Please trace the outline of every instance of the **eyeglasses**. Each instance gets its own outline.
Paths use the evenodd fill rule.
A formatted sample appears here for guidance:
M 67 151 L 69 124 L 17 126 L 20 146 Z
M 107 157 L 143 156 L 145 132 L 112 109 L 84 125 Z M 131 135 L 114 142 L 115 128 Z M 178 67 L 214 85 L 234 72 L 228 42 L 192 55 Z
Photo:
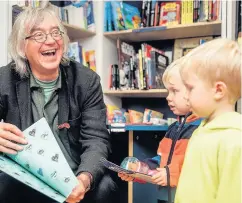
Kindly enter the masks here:
M 33 35 L 26 37 L 25 40 L 33 38 L 31 39 L 33 39 L 37 42 L 40 43 L 44 43 L 47 39 L 47 35 L 51 35 L 52 38 L 57 41 L 62 39 L 62 35 L 65 33 L 59 30 L 55 30 L 53 31 L 48 34 L 41 32 L 39 32 Z

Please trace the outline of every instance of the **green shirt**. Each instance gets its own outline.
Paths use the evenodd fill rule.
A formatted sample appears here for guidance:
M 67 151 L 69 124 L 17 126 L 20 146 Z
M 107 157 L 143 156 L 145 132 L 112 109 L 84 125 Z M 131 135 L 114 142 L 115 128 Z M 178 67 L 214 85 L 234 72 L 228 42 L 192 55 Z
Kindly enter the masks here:
M 75 168 L 76 164 L 72 159 L 67 151 L 63 145 L 59 137 L 58 120 L 58 91 L 61 87 L 61 73 L 59 70 L 59 77 L 55 80 L 50 82 L 45 81 L 41 81 L 36 78 L 31 74 L 30 77 L 31 100 L 32 112 L 32 114 L 34 122 L 35 122 L 42 118 L 43 117 L 45 117 L 63 153 L 65 157 L 71 168 Z

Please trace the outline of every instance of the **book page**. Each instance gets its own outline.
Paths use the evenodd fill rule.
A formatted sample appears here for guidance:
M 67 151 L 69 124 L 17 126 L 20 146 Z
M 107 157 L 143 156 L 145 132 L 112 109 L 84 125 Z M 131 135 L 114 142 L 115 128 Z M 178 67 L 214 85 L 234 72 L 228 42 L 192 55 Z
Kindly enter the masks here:
M 0 155 L 0 170 L 5 173 L 11 176 L 21 182 L 36 190 L 53 199 L 58 202 L 64 202 L 66 198 L 66 197 L 61 194 L 55 190 L 51 188 L 45 183 L 36 177 L 34 175 L 24 168 L 16 163 L 6 156 L 4 156 Z
M 32 187 L 40 192 L 62 203 L 70 194 L 76 185 L 78 185 L 78 181 L 68 164 L 53 134 L 45 118 L 42 118 L 24 131 L 23 132 L 28 142 L 28 145 L 23 145 L 24 149 L 25 150 L 21 151 L 16 155 L 5 154 L 5 156 L 0 158 L 4 160 L 0 162 L 1 170 L 12 176 L 18 180 L 24 180 L 26 177 L 27 182 L 31 184 L 34 182 L 38 182 L 38 184 L 33 184 Z M 49 190 L 48 186 L 60 194 L 57 198 L 57 199 L 52 195 L 47 195 L 50 193 L 44 191 Z M 28 175 L 23 178 L 21 176 L 25 174 L 23 168 L 30 172 Z M 6 159 L 9 157 L 15 162 Z M 20 175 L 16 177 L 16 173 Z M 42 180 L 43 184 L 39 184 Z M 64 198 L 60 198 L 61 195 Z M 20 181 L 22 182 L 27 183 L 24 181 Z M 20 165 L 19 167 L 16 165 Z M 32 176 L 30 174 L 31 172 Z

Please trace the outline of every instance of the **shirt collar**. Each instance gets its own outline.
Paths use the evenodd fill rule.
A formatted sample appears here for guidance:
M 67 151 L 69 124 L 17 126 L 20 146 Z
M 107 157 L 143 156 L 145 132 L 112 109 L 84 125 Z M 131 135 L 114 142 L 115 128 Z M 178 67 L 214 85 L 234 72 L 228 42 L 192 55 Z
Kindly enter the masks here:
M 33 88 L 39 88 L 40 86 L 36 81 L 36 80 L 31 71 L 30 72 L 30 86 L 31 90 Z M 57 89 L 61 89 L 61 72 L 59 69 L 59 75 L 57 79 L 56 88 Z

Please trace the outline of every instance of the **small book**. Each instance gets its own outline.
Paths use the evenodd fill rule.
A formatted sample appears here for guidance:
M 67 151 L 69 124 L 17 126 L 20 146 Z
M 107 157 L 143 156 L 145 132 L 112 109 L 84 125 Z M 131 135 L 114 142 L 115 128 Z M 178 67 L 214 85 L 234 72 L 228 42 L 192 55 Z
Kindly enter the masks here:
M 24 131 L 23 132 L 28 142 L 28 145 L 23 145 L 24 149 L 15 155 L 6 154 L 0 155 L 0 170 L 21 182 L 38 191 L 60 203 L 64 202 L 71 193 L 74 188 L 78 185 L 78 181 L 68 164 L 52 132 L 45 118 L 42 118 Z
M 100 161 L 104 166 L 110 170 L 111 170 L 118 173 L 122 173 L 128 175 L 132 177 L 146 182 L 153 183 L 152 177 L 153 176 L 142 173 L 137 172 L 125 169 L 117 165 L 116 164 L 109 161 L 104 158 L 101 158 Z

